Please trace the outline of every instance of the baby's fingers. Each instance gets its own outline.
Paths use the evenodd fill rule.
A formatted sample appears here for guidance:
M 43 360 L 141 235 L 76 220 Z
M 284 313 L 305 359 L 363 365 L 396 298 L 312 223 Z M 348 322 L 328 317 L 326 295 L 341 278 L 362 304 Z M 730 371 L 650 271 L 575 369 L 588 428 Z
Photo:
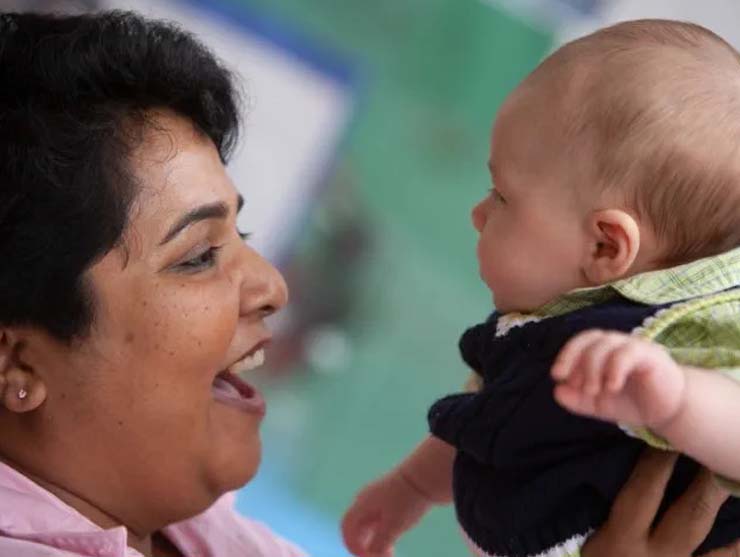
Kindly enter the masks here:
M 620 392 L 624 387 L 628 379 L 635 369 L 636 360 L 639 355 L 640 346 L 634 343 L 630 344 L 626 343 L 618 349 L 612 352 L 605 365 L 607 369 L 607 390 L 612 393 Z
M 556 381 L 563 381 L 567 379 L 578 369 L 580 361 L 585 350 L 595 342 L 602 338 L 606 333 L 603 331 L 594 329 L 577 335 L 567 343 L 560 352 L 551 370 L 552 376 Z
M 595 405 L 595 398 L 584 393 L 583 389 L 575 388 L 568 383 L 562 383 L 556 386 L 554 393 L 554 397 L 558 403 L 569 411 L 575 414 L 586 415 L 594 415 L 596 410 Z
M 614 353 L 619 351 L 625 340 L 623 336 L 618 334 L 605 334 L 595 339 L 584 349 L 581 359 L 576 365 L 581 367 L 586 377 L 584 388 L 585 393 L 593 397 L 598 396 L 602 391 L 606 389 L 609 378 L 607 363 L 611 358 Z
M 345 515 L 341 524 L 341 530 L 345 545 L 353 555 L 365 555 L 368 551 L 369 546 L 371 541 L 374 536 L 374 530 L 377 526 L 380 518 L 379 514 L 369 514 L 356 501 Z
M 395 528 L 385 527 L 380 527 L 375 529 L 367 547 L 370 555 L 382 557 L 392 557 L 393 553 L 393 545 L 401 532 Z

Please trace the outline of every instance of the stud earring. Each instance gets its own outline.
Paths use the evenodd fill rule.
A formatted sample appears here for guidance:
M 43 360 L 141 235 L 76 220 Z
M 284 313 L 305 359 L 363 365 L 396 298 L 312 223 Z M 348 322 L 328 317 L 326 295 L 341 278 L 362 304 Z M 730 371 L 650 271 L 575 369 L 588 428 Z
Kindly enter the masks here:
M 28 395 L 28 392 L 24 389 L 22 388 L 18 391 L 17 396 L 20 400 L 24 400 Z

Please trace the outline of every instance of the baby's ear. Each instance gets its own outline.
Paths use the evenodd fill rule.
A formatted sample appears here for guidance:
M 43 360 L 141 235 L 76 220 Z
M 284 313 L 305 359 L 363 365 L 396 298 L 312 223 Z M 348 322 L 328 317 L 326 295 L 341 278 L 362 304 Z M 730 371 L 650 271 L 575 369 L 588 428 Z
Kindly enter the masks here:
M 589 216 L 587 249 L 583 266 L 583 272 L 590 284 L 595 286 L 608 283 L 619 279 L 627 275 L 635 262 L 639 252 L 641 238 L 640 229 L 635 219 L 627 212 L 617 209 L 597 210 Z
M 22 361 L 24 341 L 11 329 L 0 329 L 0 406 L 12 412 L 21 413 L 35 410 L 46 400 L 47 392 L 45 384 L 32 368 Z

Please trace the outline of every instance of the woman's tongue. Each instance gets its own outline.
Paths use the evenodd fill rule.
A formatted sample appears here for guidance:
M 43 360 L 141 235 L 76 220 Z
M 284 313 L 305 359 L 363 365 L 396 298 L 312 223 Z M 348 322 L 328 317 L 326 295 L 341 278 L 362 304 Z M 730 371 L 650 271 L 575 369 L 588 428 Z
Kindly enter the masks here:
M 232 384 L 219 374 L 212 383 L 212 393 L 217 400 L 230 399 L 238 399 L 242 398 L 240 391 Z
M 211 389 L 214 400 L 252 413 L 265 414 L 265 403 L 260 393 L 253 387 L 241 379 L 238 373 L 250 371 L 264 364 L 264 351 L 261 349 L 253 354 L 244 358 L 218 374 L 213 381 Z

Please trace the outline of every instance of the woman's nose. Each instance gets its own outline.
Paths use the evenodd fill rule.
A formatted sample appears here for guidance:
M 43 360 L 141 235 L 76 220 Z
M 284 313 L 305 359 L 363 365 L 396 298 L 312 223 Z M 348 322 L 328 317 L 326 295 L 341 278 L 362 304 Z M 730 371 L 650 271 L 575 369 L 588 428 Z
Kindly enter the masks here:
M 261 317 L 265 317 L 274 313 L 286 305 L 288 298 L 288 289 L 282 274 L 271 264 L 255 252 L 252 252 L 252 256 L 243 264 L 248 268 L 243 277 L 241 303 L 241 311 L 243 315 L 258 311 Z
M 471 220 L 474 227 L 480 234 L 485 224 L 486 220 L 485 204 L 485 200 L 481 200 L 479 203 L 474 206 L 471 212 Z

